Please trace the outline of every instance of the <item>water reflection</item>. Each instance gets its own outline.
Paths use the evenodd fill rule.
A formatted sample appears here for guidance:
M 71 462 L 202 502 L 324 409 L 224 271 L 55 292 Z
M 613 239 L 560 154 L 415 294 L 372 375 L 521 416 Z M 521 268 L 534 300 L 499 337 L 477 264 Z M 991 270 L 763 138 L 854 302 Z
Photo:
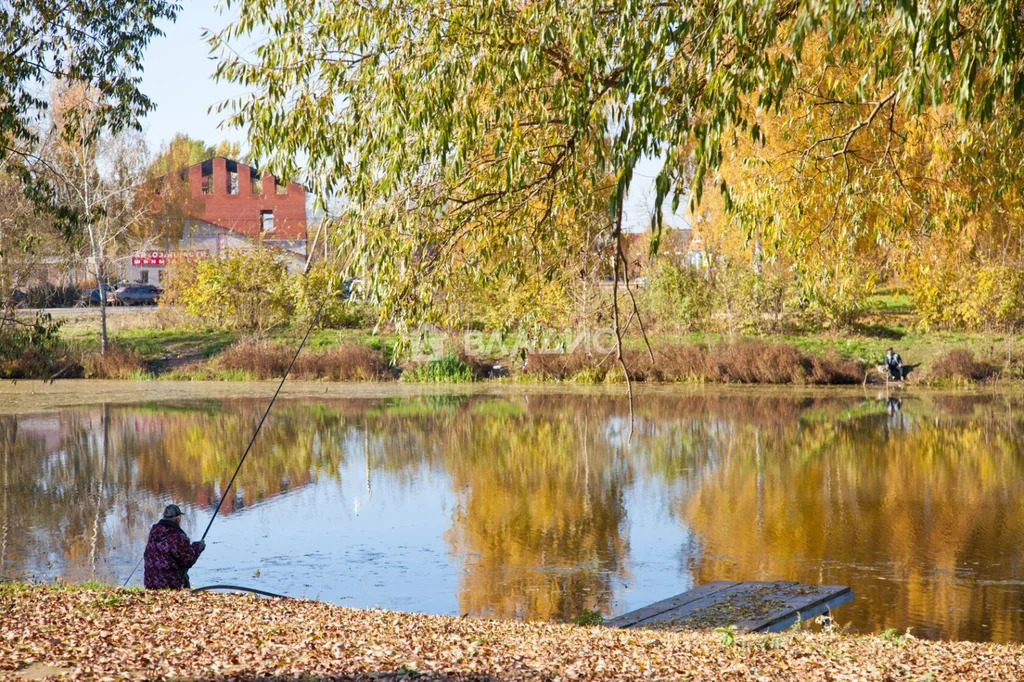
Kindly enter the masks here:
M 920 636 L 1024 641 L 1024 579 L 1021 562 L 1024 515 L 1019 405 L 1006 397 L 735 395 L 710 392 L 682 396 L 650 395 L 640 400 L 633 440 L 627 440 L 626 404 L 616 397 L 551 395 L 283 402 L 276 407 L 210 534 L 211 548 L 192 572 L 193 583 L 231 582 L 371 606 L 503 617 L 561 619 L 595 607 L 609 616 L 714 579 L 782 579 L 853 585 L 857 598 L 836 615 L 865 631 L 912 626 Z M 188 404 L 103 405 L 35 415 L 0 416 L 0 575 L 119 581 L 137 561 L 148 526 L 165 501 L 186 503 L 191 533 L 201 532 L 264 405 L 257 400 L 222 400 Z

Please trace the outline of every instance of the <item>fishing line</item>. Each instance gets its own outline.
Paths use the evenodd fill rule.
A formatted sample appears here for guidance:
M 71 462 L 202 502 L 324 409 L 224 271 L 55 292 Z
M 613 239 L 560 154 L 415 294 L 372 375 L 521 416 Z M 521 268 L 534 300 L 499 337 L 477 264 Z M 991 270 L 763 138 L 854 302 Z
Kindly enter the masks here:
M 199 541 L 204 541 L 214 520 L 217 516 L 221 507 L 253 445 L 301 351 L 305 345 L 312 330 L 318 321 L 330 294 L 325 295 L 282 377 L 276 390 L 266 408 L 229 482 L 223 492 L 211 518 Z M 122 585 L 125 588 L 144 559 L 144 554 Z
M 321 303 L 284 374 L 278 386 L 252 436 L 247 447 L 219 501 L 210 520 L 199 541 L 204 541 L 206 536 L 236 478 L 256 439 L 291 370 L 315 325 L 319 319 L 321 313 L 327 300 L 326 294 Z

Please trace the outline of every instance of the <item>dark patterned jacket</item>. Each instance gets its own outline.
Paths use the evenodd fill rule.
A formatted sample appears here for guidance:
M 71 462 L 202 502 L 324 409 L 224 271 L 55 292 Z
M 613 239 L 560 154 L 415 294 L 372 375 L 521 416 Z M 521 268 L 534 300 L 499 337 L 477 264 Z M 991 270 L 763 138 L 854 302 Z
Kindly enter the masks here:
M 194 565 L 202 551 L 202 547 L 199 542 L 190 542 L 185 532 L 173 521 L 161 520 L 151 528 L 144 556 L 144 584 L 147 589 L 185 589 L 190 588 L 187 570 Z

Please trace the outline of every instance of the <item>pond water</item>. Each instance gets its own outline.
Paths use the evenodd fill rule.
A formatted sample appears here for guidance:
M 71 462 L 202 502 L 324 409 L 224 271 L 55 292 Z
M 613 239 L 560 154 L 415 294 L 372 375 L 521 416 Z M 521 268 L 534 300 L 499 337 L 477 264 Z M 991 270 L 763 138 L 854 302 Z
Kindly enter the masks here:
M 900 400 L 870 393 L 767 394 L 708 391 L 646 394 L 638 398 L 633 436 L 629 437 L 628 407 L 622 395 L 530 393 L 530 389 L 507 395 L 425 395 L 419 397 L 279 400 L 208 538 L 208 549 L 190 573 L 193 586 L 229 583 L 354 606 L 506 618 L 567 619 L 593 608 L 610 617 L 715 579 L 783 579 L 852 586 L 857 598 L 836 612 L 837 620 L 863 632 L 911 628 L 916 636 L 1024 642 L 1024 444 L 1019 402 L 1006 396 L 907 394 Z M 0 577 L 122 582 L 140 559 L 148 529 L 168 501 L 185 508 L 187 532 L 200 535 L 264 407 L 264 399 L 230 398 L 73 407 L 0 417 Z

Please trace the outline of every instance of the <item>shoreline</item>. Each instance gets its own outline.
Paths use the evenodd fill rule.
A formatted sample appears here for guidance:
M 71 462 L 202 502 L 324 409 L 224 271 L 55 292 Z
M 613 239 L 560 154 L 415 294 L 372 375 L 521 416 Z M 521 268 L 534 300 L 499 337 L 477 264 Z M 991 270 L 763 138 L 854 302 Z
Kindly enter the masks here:
M 430 615 L 345 607 L 316 601 L 263 599 L 248 596 L 94 588 L 65 584 L 52 586 L 0 583 L 0 672 L 21 680 L 48 677 L 156 679 L 379 679 L 448 681 L 489 680 L 631 680 L 635 679 L 748 680 L 867 679 L 996 680 L 1024 678 L 1024 645 L 926 640 L 892 630 L 872 635 L 849 635 L 840 629 L 817 633 L 793 630 L 771 634 L 731 635 L 710 631 L 672 632 Z
M 126 405 L 150 402 L 169 402 L 209 399 L 270 398 L 280 382 L 271 380 L 207 381 L 72 379 L 51 381 L 33 380 L 0 380 L 0 414 L 22 414 L 104 403 Z M 293 381 L 287 380 L 279 396 L 284 399 L 369 400 L 394 398 L 407 399 L 438 395 L 492 396 L 499 397 L 530 395 L 582 395 L 627 399 L 625 383 L 589 384 L 566 382 L 536 382 L 493 380 L 459 383 L 370 382 Z M 780 384 L 674 383 L 639 382 L 633 385 L 634 399 L 641 400 L 646 396 L 699 396 L 704 395 L 776 398 L 800 398 L 847 397 L 875 398 L 881 390 L 893 396 L 970 395 L 998 396 L 1011 393 L 1017 386 L 1010 383 L 943 388 L 915 385 L 891 385 L 887 388 L 882 384 L 825 386 Z

